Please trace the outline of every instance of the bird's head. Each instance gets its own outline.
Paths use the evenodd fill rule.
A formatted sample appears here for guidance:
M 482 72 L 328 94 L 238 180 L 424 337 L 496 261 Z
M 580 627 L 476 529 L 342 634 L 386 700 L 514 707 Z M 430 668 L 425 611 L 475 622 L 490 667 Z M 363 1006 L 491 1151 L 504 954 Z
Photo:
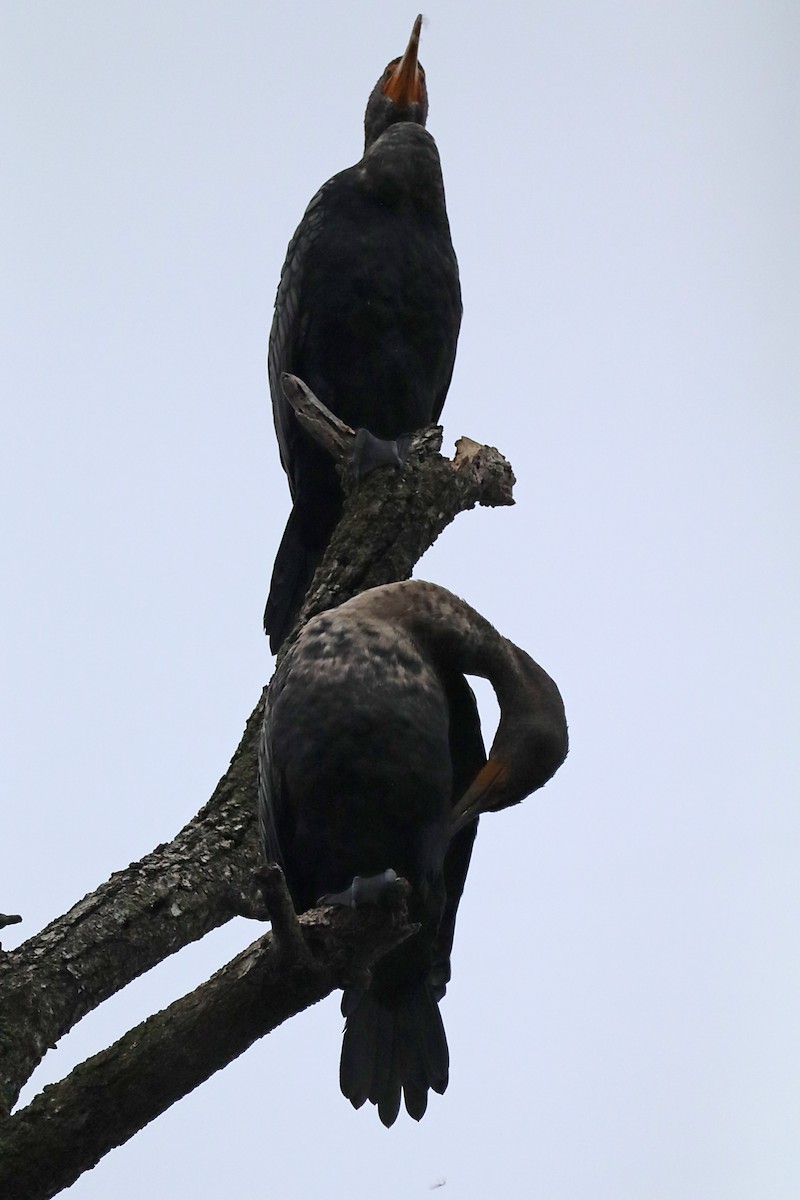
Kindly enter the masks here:
M 422 19 L 421 13 L 415 21 L 408 45 L 403 56 L 391 61 L 376 84 L 369 98 L 365 115 L 365 149 L 369 148 L 388 127 L 397 122 L 408 121 L 425 126 L 428 110 L 428 101 L 424 70 L 417 60 Z
M 488 760 L 465 793 L 456 803 L 451 814 L 451 831 L 454 833 L 482 813 L 495 812 L 518 803 L 549 780 L 565 760 L 567 749 L 566 729 L 561 729 L 545 720 L 532 722 L 527 729 L 520 724 L 514 744 L 498 746 L 496 741 Z
M 513 667 L 510 686 L 501 682 L 498 694 L 501 704 L 501 717 L 488 760 L 464 794 L 456 801 L 451 816 L 451 828 L 454 833 L 481 813 L 497 811 L 518 803 L 549 780 L 563 763 L 568 751 L 568 731 L 562 698 L 556 685 L 546 672 L 523 651 L 504 640 Z

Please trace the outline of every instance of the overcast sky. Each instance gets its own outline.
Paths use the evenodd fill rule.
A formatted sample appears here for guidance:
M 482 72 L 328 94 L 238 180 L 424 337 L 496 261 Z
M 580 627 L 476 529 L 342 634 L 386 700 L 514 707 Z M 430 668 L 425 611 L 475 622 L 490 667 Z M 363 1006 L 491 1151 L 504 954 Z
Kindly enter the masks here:
M 444 413 L 447 447 L 462 433 L 501 448 L 517 471 L 516 508 L 463 515 L 422 562 L 417 574 L 454 589 L 542 663 L 563 688 L 573 749 L 558 778 L 517 810 L 484 819 L 457 931 L 453 983 L 443 1006 L 452 1059 L 450 1088 L 418 1125 L 404 1116 L 387 1132 L 370 1105 L 356 1114 L 337 1091 L 341 1022 L 335 997 L 287 1024 L 84 1176 L 69 1194 L 79 1200 L 246 1197 L 408 1200 L 442 1184 L 443 1198 L 532 1197 L 555 1200 L 792 1200 L 800 1193 L 800 1053 L 797 556 L 800 9 L 790 0 L 537 0 L 492 5 L 432 0 L 421 44 L 466 304 L 456 371 Z M 173 836 L 212 793 L 271 668 L 260 616 L 289 498 L 274 442 L 264 363 L 274 293 L 287 242 L 317 186 L 361 155 L 365 100 L 388 59 L 403 52 L 416 11 L 381 2 L 48 2 L 0 5 L 3 428 L 0 442 L 3 531 L 0 909 L 25 918 L 2 938 L 12 948 L 120 868 Z M 102 1007 L 47 1057 L 24 1097 L 203 979 L 257 934 L 239 921 L 179 955 Z

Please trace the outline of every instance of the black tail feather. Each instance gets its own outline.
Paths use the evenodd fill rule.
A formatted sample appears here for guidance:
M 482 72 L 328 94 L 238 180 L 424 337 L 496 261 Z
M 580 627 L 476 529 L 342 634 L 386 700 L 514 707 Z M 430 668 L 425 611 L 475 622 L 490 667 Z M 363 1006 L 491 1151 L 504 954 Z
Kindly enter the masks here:
M 438 1005 L 429 986 L 416 993 L 413 1016 L 413 1032 L 416 1036 L 419 1052 L 430 1087 L 439 1094 L 443 1093 L 447 1086 L 449 1071 L 449 1055 L 444 1027 Z
M 392 1022 L 392 1015 L 379 1005 L 375 1005 L 376 1033 L 373 1051 L 371 1077 L 368 1098 L 372 1104 L 378 1104 L 385 1095 L 391 1091 L 391 1083 L 394 1073 L 394 1040 Z
M 340 1064 L 340 1088 L 356 1109 L 363 1105 L 370 1095 L 373 1077 L 373 1066 L 376 1054 L 378 1010 L 375 1004 L 361 1004 L 365 994 L 359 989 L 349 989 L 344 992 L 342 1007 L 347 1016 L 345 1036 Z M 355 1002 L 353 997 L 360 997 Z
M 428 983 L 424 981 L 391 1007 L 387 1007 L 370 991 L 346 990 L 341 1008 L 347 1014 L 340 1068 L 340 1089 L 357 1109 L 367 1100 L 376 1105 L 383 1125 L 391 1126 L 398 1116 L 402 1092 L 408 1114 L 418 1121 L 426 1111 L 428 1089 L 443 1093 L 448 1083 L 448 1052 L 444 1028 L 436 1001 Z
M 309 544 L 306 534 L 306 522 L 296 506 L 291 512 L 276 557 L 264 617 L 264 628 L 269 637 L 271 651 L 275 653 L 291 631 L 325 549 L 325 544 Z

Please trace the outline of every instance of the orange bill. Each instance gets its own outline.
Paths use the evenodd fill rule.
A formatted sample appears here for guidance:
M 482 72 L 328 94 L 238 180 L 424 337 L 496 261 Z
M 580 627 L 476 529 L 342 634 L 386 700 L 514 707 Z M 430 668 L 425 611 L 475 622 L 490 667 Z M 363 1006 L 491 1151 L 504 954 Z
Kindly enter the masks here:
M 421 82 L 418 64 L 418 52 L 422 18 L 421 13 L 416 19 L 406 51 L 392 74 L 384 86 L 384 92 L 398 108 L 406 108 L 421 99 Z
M 475 778 L 470 786 L 453 808 L 451 816 L 451 829 L 453 834 L 483 812 L 490 811 L 497 803 L 500 798 L 498 794 L 507 783 L 509 771 L 506 765 L 499 760 L 490 758 Z

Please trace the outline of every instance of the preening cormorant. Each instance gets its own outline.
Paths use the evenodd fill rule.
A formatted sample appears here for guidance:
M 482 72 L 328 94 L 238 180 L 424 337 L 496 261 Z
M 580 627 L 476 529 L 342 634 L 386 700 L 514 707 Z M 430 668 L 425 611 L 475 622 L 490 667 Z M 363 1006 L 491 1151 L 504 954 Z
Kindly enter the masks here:
M 270 685 L 260 750 L 259 814 L 267 859 L 281 864 L 297 911 L 307 910 L 321 899 L 358 903 L 356 876 L 369 880 L 391 870 L 411 883 L 410 917 L 421 930 L 375 964 L 369 988 L 349 987 L 341 1005 L 347 1019 L 341 1057 L 341 1090 L 357 1108 L 369 1098 L 387 1127 L 395 1121 L 403 1091 L 408 1114 L 419 1120 L 426 1108 L 428 1089 L 443 1093 L 448 1082 L 448 1050 L 438 1005 L 448 983 L 456 911 L 464 885 L 479 814 L 518 802 L 552 777 L 568 752 L 564 707 L 556 684 L 526 653 L 504 638 L 479 614 L 444 588 L 418 580 L 376 587 L 309 621 L 288 651 Z M 501 718 L 487 763 L 475 700 L 464 674 L 488 677 L 497 694 Z
M 425 127 L 428 108 L 425 74 L 417 59 L 421 19 L 417 17 L 405 55 L 389 63 L 369 97 L 365 117 L 365 150 L 361 161 L 330 179 L 313 197 L 289 246 L 277 293 L 268 354 L 269 383 L 282 464 L 288 476 L 293 506 L 276 558 L 263 622 L 275 652 L 290 630 L 341 512 L 341 490 L 332 461 L 300 428 L 282 390 L 282 372 L 298 375 L 330 410 L 354 428 L 364 428 L 387 442 L 437 421 L 451 380 L 461 317 L 461 301 L 457 263 L 451 242 L 438 149 Z

